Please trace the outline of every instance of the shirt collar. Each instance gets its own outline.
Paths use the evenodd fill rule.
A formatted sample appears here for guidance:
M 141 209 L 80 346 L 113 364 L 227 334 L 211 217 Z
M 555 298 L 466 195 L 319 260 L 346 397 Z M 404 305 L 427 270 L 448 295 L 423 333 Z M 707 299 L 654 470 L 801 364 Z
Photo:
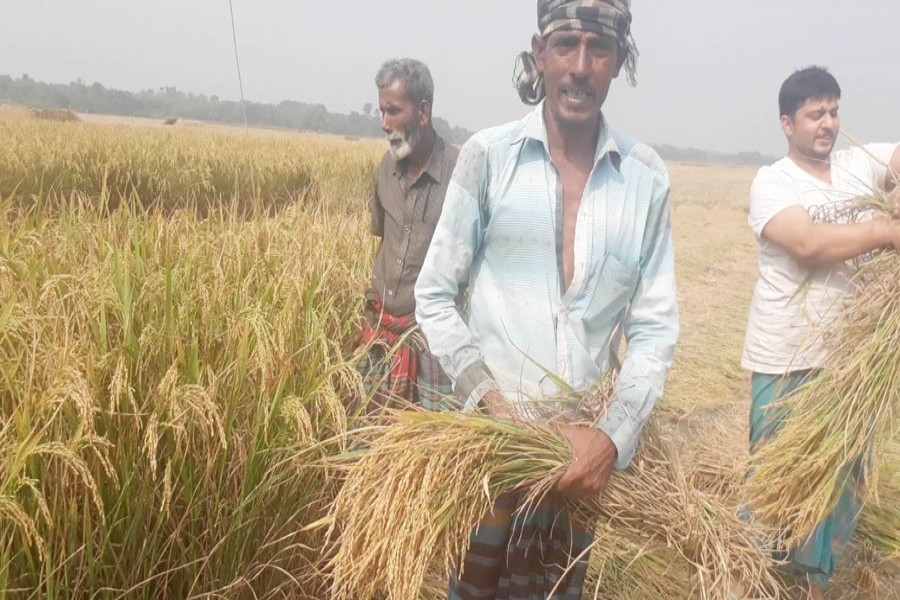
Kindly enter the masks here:
M 444 166 L 445 144 L 442 138 L 436 134 L 435 137 L 435 144 L 430 158 L 422 174 L 423 175 L 427 174 L 436 184 L 441 185 L 444 177 Z M 403 171 L 397 161 L 394 161 L 394 167 L 393 172 L 395 176 L 399 178 L 403 175 Z
M 512 145 L 528 139 L 541 143 L 549 155 L 549 146 L 544 118 L 544 106 L 546 101 L 542 101 L 525 117 L 522 129 L 512 142 Z M 601 114 L 601 131 L 595 152 L 594 163 L 598 164 L 608 154 L 613 165 L 619 171 L 621 167 L 621 153 L 617 143 L 605 118 Z

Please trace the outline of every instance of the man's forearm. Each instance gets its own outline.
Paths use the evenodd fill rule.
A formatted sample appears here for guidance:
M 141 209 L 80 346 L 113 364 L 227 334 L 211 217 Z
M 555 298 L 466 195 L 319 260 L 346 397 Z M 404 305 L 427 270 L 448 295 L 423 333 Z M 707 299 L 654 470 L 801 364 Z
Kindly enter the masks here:
M 873 221 L 865 223 L 845 224 L 816 224 L 812 225 L 808 236 L 801 236 L 794 249 L 788 249 L 796 260 L 811 267 L 832 266 L 874 251 L 891 247 L 892 243 L 890 227 L 886 221 Z

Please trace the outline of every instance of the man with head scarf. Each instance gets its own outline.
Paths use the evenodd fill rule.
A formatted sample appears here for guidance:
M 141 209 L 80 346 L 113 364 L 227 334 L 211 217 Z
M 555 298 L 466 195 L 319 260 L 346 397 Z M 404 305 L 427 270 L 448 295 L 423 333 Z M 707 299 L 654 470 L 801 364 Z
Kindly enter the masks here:
M 623 69 L 633 81 L 636 51 L 630 32 L 630 0 L 538 0 L 539 34 L 532 38 L 532 52 L 521 55 L 516 85 L 522 100 L 537 107 L 523 120 L 479 132 L 462 148 L 437 228 L 415 289 L 418 322 L 453 383 L 455 396 L 469 410 L 482 409 L 498 417 L 529 414 L 525 402 L 558 396 L 560 379 L 575 390 L 591 390 L 613 370 L 620 370 L 611 403 L 598 425 L 559 428 L 572 446 L 574 459 L 551 493 L 537 506 L 523 511 L 518 496 L 500 497 L 491 515 L 475 531 L 461 571 L 452 581 L 449 598 L 521 600 L 540 598 L 580 599 L 594 526 L 567 514 L 567 499 L 600 495 L 614 469 L 624 469 L 634 456 L 643 427 L 661 394 L 673 357 L 678 331 L 668 178 L 664 164 L 650 147 L 613 131 L 601 111 L 612 83 Z M 454 301 L 462 285 L 468 284 L 468 311 L 461 315 Z M 628 345 L 622 363 L 618 356 L 623 334 Z

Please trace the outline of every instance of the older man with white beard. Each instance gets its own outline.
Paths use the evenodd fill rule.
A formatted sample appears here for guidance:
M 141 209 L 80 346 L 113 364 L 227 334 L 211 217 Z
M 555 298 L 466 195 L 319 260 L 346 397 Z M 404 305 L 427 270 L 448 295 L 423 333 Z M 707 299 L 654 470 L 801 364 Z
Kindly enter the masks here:
M 434 84 L 427 66 L 414 59 L 389 60 L 381 66 L 376 77 L 383 130 L 390 144 L 378 170 L 371 202 L 371 232 L 381 240 L 375 261 L 371 286 L 366 296 L 361 342 L 370 348 L 359 366 L 367 387 L 369 412 L 398 399 L 435 409 L 452 390 L 450 382 L 418 332 L 415 317 L 414 287 L 435 229 L 459 151 L 444 142 L 435 132 L 432 122 Z

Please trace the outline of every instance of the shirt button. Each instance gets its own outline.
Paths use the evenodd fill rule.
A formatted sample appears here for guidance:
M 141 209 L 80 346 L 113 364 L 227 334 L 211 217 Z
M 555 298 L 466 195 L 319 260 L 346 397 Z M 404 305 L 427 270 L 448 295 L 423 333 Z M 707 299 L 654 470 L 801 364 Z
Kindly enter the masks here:
M 396 264 L 400 265 L 402 264 L 402 260 L 401 259 L 397 259 L 396 262 Z
M 387 296 L 393 296 L 393 290 L 388 290 L 387 294 L 389 295 Z

